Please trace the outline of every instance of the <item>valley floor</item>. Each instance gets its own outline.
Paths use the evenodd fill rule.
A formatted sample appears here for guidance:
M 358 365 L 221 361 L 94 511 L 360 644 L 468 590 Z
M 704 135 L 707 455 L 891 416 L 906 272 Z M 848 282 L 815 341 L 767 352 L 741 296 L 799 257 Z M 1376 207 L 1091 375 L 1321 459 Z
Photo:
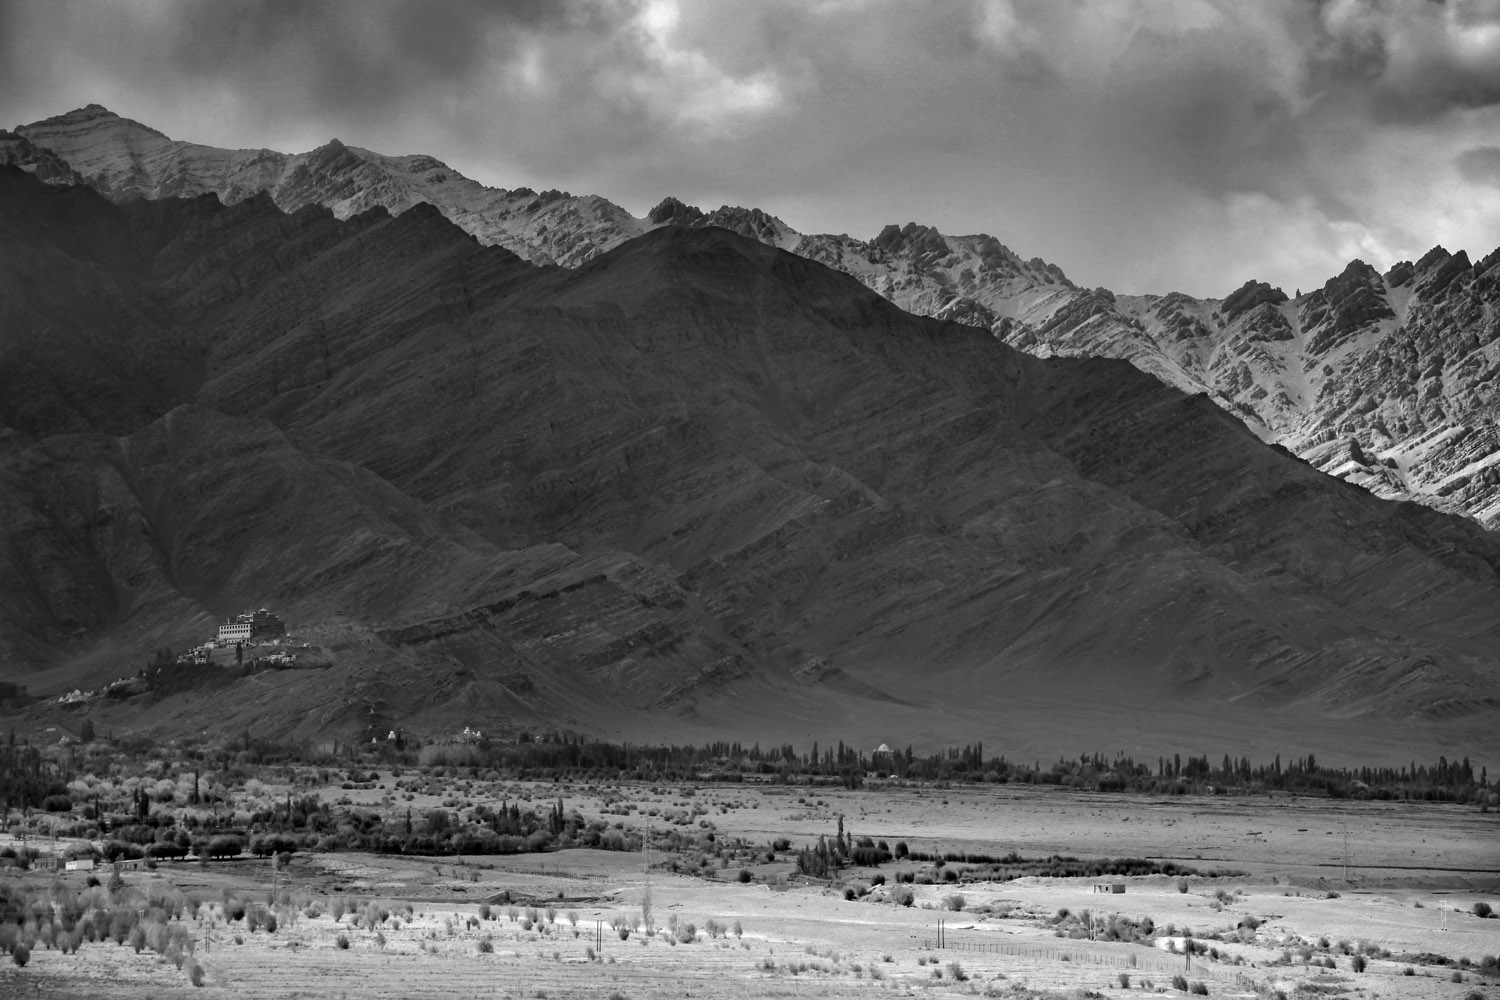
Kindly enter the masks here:
M 667 870 L 676 856 L 654 853 L 648 875 L 641 854 L 580 850 L 503 857 L 419 858 L 350 853 L 298 855 L 279 883 L 295 897 L 274 934 L 224 919 L 225 892 L 263 899 L 275 876 L 268 861 L 172 865 L 124 874 L 128 885 L 172 885 L 208 902 L 188 924 L 205 977 L 201 988 L 155 953 L 100 941 L 71 956 L 38 946 L 26 967 L 0 966 L 0 997 L 446 997 L 583 998 L 946 995 L 1125 997 L 1172 990 L 1174 975 L 1222 997 L 1297 993 L 1442 1000 L 1500 995 L 1500 978 L 1417 955 L 1481 961 L 1500 952 L 1500 922 L 1473 916 L 1474 902 L 1500 903 L 1500 816 L 1463 807 L 1311 800 L 1161 799 L 990 788 L 857 791 L 719 786 L 536 787 L 537 796 L 559 795 L 586 815 L 625 808 L 628 826 L 701 826 L 709 818 L 719 838 L 789 836 L 795 845 L 831 832 L 841 814 L 851 834 L 910 842 L 911 849 L 1089 857 L 1175 857 L 1218 876 L 1124 878 L 1125 894 L 1095 894 L 1090 879 L 1021 878 L 1014 881 L 914 884 L 914 906 L 895 905 L 888 884 L 850 901 L 844 883 L 870 884 L 876 870 L 843 871 L 839 886 L 800 880 L 785 861 L 756 866 L 749 885 L 731 868 L 700 878 Z M 1098 926 L 1112 916 L 1155 923 L 1153 943 L 1090 941 L 1078 918 L 1085 910 Z M 638 924 L 648 883 L 655 934 L 617 934 L 615 920 Z M 1188 930 L 1218 957 L 1169 952 Z M 893 884 L 896 871 L 938 876 L 932 865 L 903 862 L 880 866 Z M 1342 945 L 1377 952 L 1362 973 Z M 389 914 L 374 926 L 355 917 L 373 902 Z

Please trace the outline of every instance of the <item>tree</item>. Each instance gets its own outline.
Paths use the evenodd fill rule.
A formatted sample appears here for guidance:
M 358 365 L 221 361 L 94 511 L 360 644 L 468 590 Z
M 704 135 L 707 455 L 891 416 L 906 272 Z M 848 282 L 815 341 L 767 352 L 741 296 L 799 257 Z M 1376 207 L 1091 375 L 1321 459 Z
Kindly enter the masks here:
M 83 721 L 80 730 L 80 742 L 85 743 L 91 743 L 96 739 L 95 730 L 91 719 L 86 717 Z

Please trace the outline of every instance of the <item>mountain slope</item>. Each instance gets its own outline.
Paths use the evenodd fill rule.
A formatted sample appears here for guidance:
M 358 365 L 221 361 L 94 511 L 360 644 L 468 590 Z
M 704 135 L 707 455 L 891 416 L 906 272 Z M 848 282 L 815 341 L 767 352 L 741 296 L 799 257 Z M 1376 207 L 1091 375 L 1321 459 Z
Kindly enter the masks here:
M 215 616 L 269 603 L 334 653 L 331 678 L 292 677 L 271 691 L 244 682 L 225 710 L 268 731 L 308 733 L 499 719 L 622 727 L 756 710 L 740 732 L 841 709 L 926 727 L 949 715 L 931 685 L 972 706 L 997 696 L 1043 698 L 1065 683 L 1080 714 L 1139 697 L 1174 706 L 1275 706 L 1293 718 L 1440 719 L 1455 733 L 1495 712 L 1499 545 L 1470 522 L 1377 500 L 1268 447 L 1207 400 L 1185 397 L 1119 362 L 1030 359 L 979 329 L 907 315 L 844 274 L 720 229 L 662 228 L 570 270 L 537 267 L 472 239 L 429 207 L 338 220 L 318 207 L 287 215 L 262 196 L 226 208 L 210 197 L 110 204 L 84 190 L 49 188 L 16 170 L 0 170 L 0 221 L 15 252 L 49 262 L 48 303 L 116 296 L 157 319 L 146 332 L 121 328 L 112 338 L 186 336 L 184 349 L 162 351 L 164 394 L 131 398 L 136 371 L 73 365 L 43 347 L 31 313 L 4 327 L 0 348 L 35 374 L 11 389 L 0 445 L 2 655 L 38 680 L 114 676 L 158 646 L 197 638 Z M 196 702 L 167 700 L 146 717 L 164 728 L 189 724 Z
M 92 105 L 0 136 L 0 162 L 16 163 L 57 184 L 83 179 L 114 200 L 214 193 L 230 205 L 262 192 L 287 211 L 320 204 L 344 220 L 379 206 L 398 213 L 425 201 L 484 244 L 502 246 L 531 261 L 575 266 L 658 225 L 719 226 L 844 271 L 908 311 L 988 328 L 1006 342 L 1036 355 L 1118 357 L 1188 393 L 1204 392 L 1266 439 L 1285 445 L 1322 469 L 1382 495 L 1470 515 L 1491 528 L 1500 523 L 1500 449 L 1492 384 L 1500 365 L 1496 336 L 1496 254 L 1475 266 L 1438 248 L 1416 263 L 1400 263 L 1383 276 L 1357 261 L 1322 288 L 1294 298 L 1252 281 L 1221 301 L 1176 294 L 1126 297 L 1076 286 L 1054 264 L 1021 258 L 989 235 L 951 237 L 921 225 L 889 226 L 873 239 L 802 234 L 758 209 L 724 207 L 710 213 L 668 197 L 642 219 L 597 196 L 485 188 L 427 155 L 391 157 L 333 142 L 294 156 L 267 150 L 224 150 L 178 141 Z

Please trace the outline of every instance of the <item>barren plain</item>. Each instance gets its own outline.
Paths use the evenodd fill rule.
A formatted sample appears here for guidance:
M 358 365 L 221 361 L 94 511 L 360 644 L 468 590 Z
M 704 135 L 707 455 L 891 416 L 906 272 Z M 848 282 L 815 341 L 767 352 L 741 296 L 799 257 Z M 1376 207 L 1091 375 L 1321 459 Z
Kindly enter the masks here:
M 1003 786 L 837 789 L 805 786 L 453 783 L 442 795 L 401 797 L 412 809 L 504 797 L 554 801 L 631 830 L 680 831 L 683 849 L 642 853 L 578 850 L 499 857 L 416 857 L 352 853 L 298 854 L 281 874 L 266 860 L 170 864 L 123 873 L 127 887 L 185 894 L 203 903 L 186 923 L 203 976 L 201 988 L 158 955 L 101 939 L 70 955 L 38 946 L 25 968 L 0 968 L 0 996 L 97 997 L 742 997 L 907 995 L 1126 997 L 1146 992 L 1185 995 L 1173 982 L 1212 996 L 1314 996 L 1457 998 L 1500 995 L 1493 959 L 1500 950 L 1500 922 L 1476 917 L 1473 904 L 1500 901 L 1500 815 L 1463 806 L 1274 797 L 1211 798 L 1102 795 Z M 899 862 L 841 870 L 833 881 L 796 875 L 795 850 L 833 835 L 841 817 L 850 836 L 905 842 L 913 852 L 1176 859 L 1200 875 L 975 881 L 963 863 Z M 266 902 L 281 917 L 273 933 L 225 913 L 230 898 Z M 755 845 L 759 863 L 718 866 L 702 848 L 711 842 Z M 390 791 L 377 786 L 323 794 L 391 808 Z M 898 903 L 900 874 L 912 874 L 912 906 Z M 1095 894 L 1095 881 L 1124 882 L 1124 894 Z M 1189 935 L 1203 952 L 1183 956 Z M 651 934 L 641 908 L 649 894 Z M 7 873 L 7 882 L 44 877 Z

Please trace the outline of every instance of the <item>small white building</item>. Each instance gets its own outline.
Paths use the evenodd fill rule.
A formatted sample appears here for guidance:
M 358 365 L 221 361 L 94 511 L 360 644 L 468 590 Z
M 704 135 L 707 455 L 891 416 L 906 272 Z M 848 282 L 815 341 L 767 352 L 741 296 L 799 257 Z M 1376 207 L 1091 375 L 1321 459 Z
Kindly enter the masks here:
M 82 858 L 65 861 L 65 871 L 90 871 L 95 869 L 96 865 L 95 861 L 91 858 Z

